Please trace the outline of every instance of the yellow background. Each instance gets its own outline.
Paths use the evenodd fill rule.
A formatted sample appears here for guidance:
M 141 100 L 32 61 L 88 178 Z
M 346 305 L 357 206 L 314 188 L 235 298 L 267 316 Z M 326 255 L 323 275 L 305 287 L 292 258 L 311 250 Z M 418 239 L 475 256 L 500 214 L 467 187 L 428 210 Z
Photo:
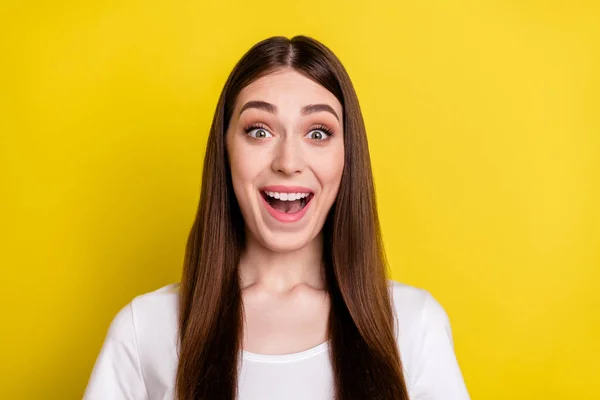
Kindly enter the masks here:
M 0 14 L 0 147 L 1 265 L 0 396 L 6 399 L 80 399 L 111 318 L 134 296 L 178 280 L 186 238 L 197 205 L 204 147 L 218 94 L 232 66 L 253 43 L 272 35 L 308 34 L 324 42 L 342 59 L 356 86 L 367 123 L 383 231 L 393 278 L 428 290 L 443 304 L 451 318 L 457 355 L 473 399 L 600 399 L 600 9 L 597 1 L 461 0 L 360 1 L 71 1 L 2 2 Z

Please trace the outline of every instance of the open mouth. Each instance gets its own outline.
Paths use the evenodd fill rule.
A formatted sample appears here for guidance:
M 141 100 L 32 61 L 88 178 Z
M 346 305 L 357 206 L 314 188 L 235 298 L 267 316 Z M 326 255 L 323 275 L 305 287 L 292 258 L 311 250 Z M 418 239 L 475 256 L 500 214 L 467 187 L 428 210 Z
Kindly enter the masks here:
M 307 193 L 292 193 L 274 192 L 261 190 L 261 195 L 269 205 L 276 211 L 287 214 L 294 214 L 299 212 L 304 209 L 314 196 L 313 192 Z

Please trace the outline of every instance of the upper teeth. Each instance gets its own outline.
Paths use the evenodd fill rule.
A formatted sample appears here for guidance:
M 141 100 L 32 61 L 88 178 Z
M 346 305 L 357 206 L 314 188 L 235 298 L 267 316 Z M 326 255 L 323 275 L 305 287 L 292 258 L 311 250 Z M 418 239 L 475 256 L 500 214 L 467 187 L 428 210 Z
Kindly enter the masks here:
M 270 192 L 266 191 L 265 193 L 270 197 L 284 201 L 293 201 L 298 200 L 304 198 L 306 198 L 311 193 L 288 193 L 274 192 Z

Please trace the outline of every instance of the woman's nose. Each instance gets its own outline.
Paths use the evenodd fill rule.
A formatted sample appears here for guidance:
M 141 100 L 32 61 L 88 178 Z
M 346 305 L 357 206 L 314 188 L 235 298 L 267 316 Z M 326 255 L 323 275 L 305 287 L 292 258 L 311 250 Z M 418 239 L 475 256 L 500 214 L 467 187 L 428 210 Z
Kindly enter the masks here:
M 284 137 L 277 144 L 274 150 L 274 155 L 272 165 L 272 169 L 276 172 L 281 172 L 289 175 L 301 172 L 304 167 L 304 161 L 301 147 L 301 143 L 299 143 L 292 137 Z

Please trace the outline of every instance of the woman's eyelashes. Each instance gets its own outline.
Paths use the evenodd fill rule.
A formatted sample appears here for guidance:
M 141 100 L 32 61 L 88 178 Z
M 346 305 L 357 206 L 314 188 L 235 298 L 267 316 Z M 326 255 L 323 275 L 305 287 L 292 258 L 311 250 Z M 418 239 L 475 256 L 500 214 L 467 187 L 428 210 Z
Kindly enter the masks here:
M 304 137 L 310 139 L 314 141 L 324 141 L 334 134 L 331 129 L 324 125 L 320 124 L 307 129 L 308 131 Z M 249 136 L 254 139 L 265 139 L 270 138 L 274 136 L 267 127 L 262 124 L 252 124 L 244 127 L 244 132 Z
M 255 125 L 251 125 L 247 127 L 244 128 L 244 130 L 248 136 L 249 136 L 255 139 L 264 139 L 268 138 L 273 137 L 272 133 L 265 127 L 261 124 L 257 124 Z
M 325 140 L 330 137 L 333 133 L 327 126 L 323 125 L 317 125 L 319 126 L 312 127 L 309 131 L 305 137 L 307 137 L 312 140 L 318 141 L 322 141 Z

